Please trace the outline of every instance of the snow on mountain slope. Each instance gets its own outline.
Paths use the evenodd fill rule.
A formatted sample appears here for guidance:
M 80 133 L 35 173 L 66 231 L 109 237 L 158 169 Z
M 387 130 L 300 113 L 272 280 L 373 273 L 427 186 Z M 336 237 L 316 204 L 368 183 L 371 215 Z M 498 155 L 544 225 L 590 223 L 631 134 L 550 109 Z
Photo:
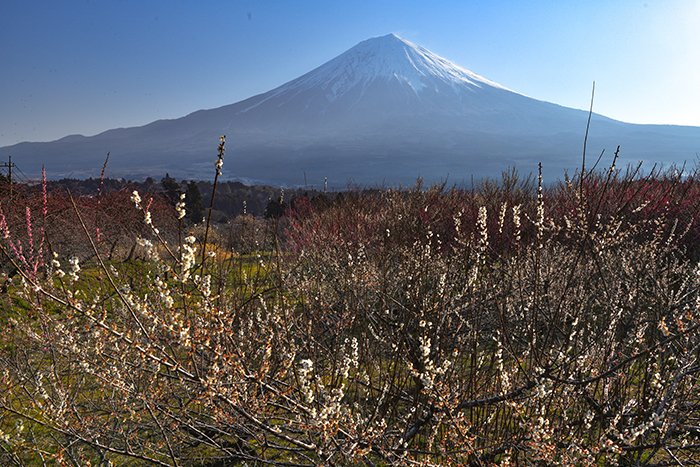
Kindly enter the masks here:
M 324 92 L 327 99 L 331 102 L 359 87 L 364 89 L 371 83 L 378 80 L 388 81 L 395 80 L 402 84 L 411 88 L 417 95 L 427 88 L 435 88 L 438 83 L 454 88 L 480 88 L 484 86 L 503 89 L 504 87 L 445 59 L 392 33 L 387 35 L 366 40 L 310 72 L 267 93 L 264 99 L 241 111 L 246 112 L 251 110 L 267 101 L 286 94 L 297 94 L 311 90 Z

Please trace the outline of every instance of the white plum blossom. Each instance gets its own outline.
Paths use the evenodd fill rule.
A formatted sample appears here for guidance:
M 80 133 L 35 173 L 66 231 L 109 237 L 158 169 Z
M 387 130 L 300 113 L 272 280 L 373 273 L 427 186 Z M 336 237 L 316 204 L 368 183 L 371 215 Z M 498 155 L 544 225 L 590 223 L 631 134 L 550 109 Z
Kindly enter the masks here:
M 71 267 L 69 274 L 71 281 L 76 281 L 79 279 L 78 272 L 80 271 L 79 260 L 76 256 L 72 256 L 69 260 L 69 263 Z
M 181 193 L 179 199 L 180 200 L 176 203 L 175 208 L 178 220 L 184 218 L 186 214 L 185 205 L 185 199 L 186 195 L 185 193 Z
M 194 265 L 196 260 L 195 256 L 196 248 L 194 245 L 197 239 L 193 236 L 189 236 L 184 239 L 185 241 L 181 247 L 182 251 L 181 256 L 181 265 L 182 271 L 180 279 L 182 282 L 186 282 L 190 275 L 190 271 Z
M 134 202 L 136 208 L 140 209 L 141 207 L 141 203 L 142 201 L 138 191 L 134 190 L 132 193 L 131 198 L 130 198 L 132 202 Z

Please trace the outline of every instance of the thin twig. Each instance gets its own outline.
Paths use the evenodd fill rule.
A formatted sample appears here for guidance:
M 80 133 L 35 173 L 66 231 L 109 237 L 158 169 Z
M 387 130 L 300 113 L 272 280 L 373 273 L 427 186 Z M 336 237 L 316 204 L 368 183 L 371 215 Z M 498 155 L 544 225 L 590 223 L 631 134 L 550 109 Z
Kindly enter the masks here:
M 221 172 L 225 150 L 225 142 L 226 136 L 222 135 L 220 138 L 220 142 L 218 148 L 218 156 L 216 164 L 216 171 L 213 185 L 211 198 L 206 221 L 204 239 L 203 239 L 201 267 L 203 275 L 206 258 L 206 250 L 211 220 L 211 216 L 214 204 L 216 192 L 218 184 L 218 179 Z
M 582 162 L 580 178 L 580 195 L 583 200 L 583 184 L 585 171 L 586 155 L 587 143 L 592 113 L 595 91 L 595 82 L 594 80 L 592 87 L 590 106 L 589 111 L 585 134 L 583 143 Z

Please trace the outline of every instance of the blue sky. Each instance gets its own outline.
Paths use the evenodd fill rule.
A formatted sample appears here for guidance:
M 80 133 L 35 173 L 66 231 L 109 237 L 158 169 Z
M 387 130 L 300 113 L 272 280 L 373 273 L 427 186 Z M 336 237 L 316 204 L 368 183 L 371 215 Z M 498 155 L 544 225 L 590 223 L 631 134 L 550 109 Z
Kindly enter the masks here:
M 587 108 L 592 80 L 596 82 L 595 111 L 627 122 L 700 125 L 700 38 L 700 0 L 533 1 L 305 1 L 47 0 L 0 0 L 0 146 L 23 141 L 46 141 L 77 133 L 89 135 L 115 127 L 142 125 L 160 118 L 175 118 L 199 109 L 229 104 L 273 88 L 308 71 L 367 38 L 394 32 L 494 81 L 529 96 L 577 108 Z

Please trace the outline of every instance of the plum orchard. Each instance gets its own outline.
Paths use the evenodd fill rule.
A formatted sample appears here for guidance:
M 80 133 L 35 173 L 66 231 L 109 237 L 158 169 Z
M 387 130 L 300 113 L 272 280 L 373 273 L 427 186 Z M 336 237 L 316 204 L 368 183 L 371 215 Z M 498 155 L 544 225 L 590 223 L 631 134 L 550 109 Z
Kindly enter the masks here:
M 114 263 L 97 241 L 88 211 L 68 198 L 80 249 L 68 255 L 44 245 L 42 263 L 34 269 L 26 254 L 39 251 L 25 233 L 29 220 L 16 227 L 2 218 L 2 251 L 15 272 L 2 299 L 0 346 L 0 464 L 94 464 L 225 465 L 470 464 L 684 464 L 700 458 L 700 271 L 690 239 L 699 232 L 689 207 L 700 205 L 696 178 L 622 176 L 615 170 L 547 189 L 535 181 L 507 179 L 469 192 L 438 188 L 349 193 L 324 208 L 283 216 L 275 229 L 252 229 L 269 248 L 242 255 L 214 232 L 161 226 L 154 208 L 136 192 L 122 205 L 139 217 L 132 234 L 142 249 L 141 259 Z M 45 232 L 58 219 L 47 215 Z

